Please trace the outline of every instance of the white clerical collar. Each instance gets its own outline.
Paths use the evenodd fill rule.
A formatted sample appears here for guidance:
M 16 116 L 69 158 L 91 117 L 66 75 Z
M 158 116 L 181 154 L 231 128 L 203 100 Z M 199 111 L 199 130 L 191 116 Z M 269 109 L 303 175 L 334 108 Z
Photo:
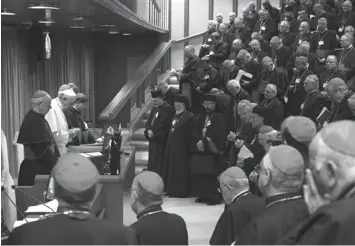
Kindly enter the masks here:
M 59 107 L 59 108 L 63 110 L 64 108 L 58 97 L 57 96 L 56 100 Z

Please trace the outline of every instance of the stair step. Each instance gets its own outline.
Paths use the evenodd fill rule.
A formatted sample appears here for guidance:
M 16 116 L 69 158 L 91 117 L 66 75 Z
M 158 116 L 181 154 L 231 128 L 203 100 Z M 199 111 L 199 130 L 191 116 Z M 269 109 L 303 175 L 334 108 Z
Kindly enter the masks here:
M 131 141 L 130 144 L 130 146 L 134 146 L 139 150 L 143 149 L 144 150 L 148 149 L 149 147 L 149 142 L 147 141 Z
M 135 141 L 146 141 L 145 135 L 144 134 L 145 128 L 141 128 L 137 129 L 137 130 L 133 132 L 132 136 L 132 140 Z
M 136 151 L 135 158 L 136 166 L 147 166 L 148 163 L 149 153 L 148 151 Z

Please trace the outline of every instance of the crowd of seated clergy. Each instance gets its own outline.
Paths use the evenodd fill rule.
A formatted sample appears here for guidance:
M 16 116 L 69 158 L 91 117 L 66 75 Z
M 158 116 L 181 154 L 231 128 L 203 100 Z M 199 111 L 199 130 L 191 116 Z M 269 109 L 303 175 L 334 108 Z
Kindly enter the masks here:
M 45 91 L 37 91 L 31 100 L 32 108 L 24 118 L 17 141 L 25 146 L 25 159 L 20 168 L 19 185 L 33 184 L 35 174 L 53 174 L 60 206 L 59 215 L 16 228 L 10 235 L 10 244 L 167 244 L 188 244 L 188 234 L 185 222 L 180 215 L 164 212 L 162 208 L 163 196 L 180 198 L 195 197 L 197 203 L 216 205 L 224 201 L 225 208 L 211 236 L 210 245 L 240 244 L 355 244 L 353 229 L 355 225 L 354 207 L 355 203 L 355 94 L 355 60 L 354 35 L 355 17 L 353 3 L 348 0 L 290 1 L 279 9 L 272 6 L 268 0 L 264 0 L 258 12 L 253 1 L 246 6 L 241 17 L 232 12 L 227 23 L 223 22 L 223 14 L 218 14 L 215 20 L 208 21 L 207 31 L 198 54 L 192 45 L 185 46 L 185 62 L 182 70 L 170 71 L 159 78 L 156 89 L 151 91 L 153 106 L 146 124 L 144 134 L 149 143 L 149 157 L 147 169 L 136 177 L 131 188 L 132 209 L 137 215 L 137 221 L 129 228 L 119 227 L 91 217 L 89 204 L 98 181 L 98 174 L 92 163 L 83 157 L 67 153 L 67 145 L 95 141 L 84 137 L 87 125 L 78 113 L 88 99 L 72 85 L 64 85 L 59 88 L 57 97 L 53 100 Z M 179 91 L 168 86 L 171 81 L 178 81 Z

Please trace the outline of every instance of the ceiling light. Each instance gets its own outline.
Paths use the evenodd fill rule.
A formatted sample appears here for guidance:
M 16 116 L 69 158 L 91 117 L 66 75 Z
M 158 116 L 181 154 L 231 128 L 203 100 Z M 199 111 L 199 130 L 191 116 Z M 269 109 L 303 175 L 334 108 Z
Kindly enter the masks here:
M 128 36 L 133 35 L 129 33 L 124 33 L 121 35 Z
M 100 27 L 109 27 L 113 28 L 117 26 L 116 25 L 108 24 L 103 24 L 105 25 L 100 25 Z
M 38 23 L 43 24 L 53 24 L 56 22 L 49 20 L 41 20 L 43 21 L 38 21 Z
M 69 27 L 72 29 L 85 29 L 85 26 L 73 25 Z
M 54 10 L 60 10 L 60 8 L 52 6 L 50 6 L 41 4 L 39 5 L 35 5 L 27 7 L 30 9 L 41 10 L 47 10 L 45 9 Z
M 1 13 L 1 15 L 8 16 L 12 16 L 16 15 L 16 14 L 12 12 L 8 12 L 5 8 Z

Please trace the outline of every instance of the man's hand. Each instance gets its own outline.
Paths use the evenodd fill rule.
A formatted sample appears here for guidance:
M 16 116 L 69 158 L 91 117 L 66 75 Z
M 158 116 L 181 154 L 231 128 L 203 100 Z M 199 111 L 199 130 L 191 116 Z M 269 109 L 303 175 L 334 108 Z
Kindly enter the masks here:
M 238 139 L 235 141 L 235 145 L 237 148 L 241 148 L 244 144 L 244 140 Z
M 232 132 L 231 131 L 227 137 L 227 140 L 233 142 L 234 142 L 236 138 L 236 134 Z
M 244 158 L 240 157 L 238 157 L 237 162 L 237 166 L 241 168 L 245 167 L 244 166 Z
M 307 205 L 309 213 L 312 214 L 320 207 L 328 203 L 320 194 L 314 181 L 313 176 L 310 169 L 306 169 L 306 176 L 307 184 L 303 186 L 303 190 L 305 202 Z
M 150 139 L 154 138 L 154 133 L 150 130 L 148 130 L 148 134 L 149 138 L 152 138 Z
M 205 150 L 204 149 L 204 147 L 202 141 L 200 140 L 196 145 L 198 150 L 201 151 Z
M 209 55 L 213 55 L 216 54 L 212 51 L 210 51 Z

